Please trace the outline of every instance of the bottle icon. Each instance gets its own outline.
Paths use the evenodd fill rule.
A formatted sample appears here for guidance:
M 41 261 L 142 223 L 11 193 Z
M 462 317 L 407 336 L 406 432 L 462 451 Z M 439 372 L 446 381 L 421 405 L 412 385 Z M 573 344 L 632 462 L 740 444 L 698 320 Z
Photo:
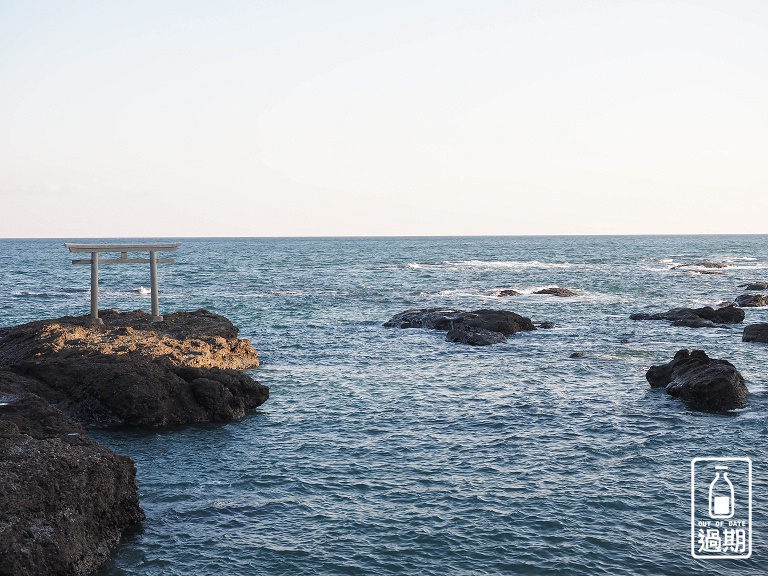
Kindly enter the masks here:
M 715 466 L 716 474 L 709 488 L 709 517 L 716 519 L 727 519 L 733 517 L 734 513 L 734 491 L 733 486 L 727 476 L 728 466 Z

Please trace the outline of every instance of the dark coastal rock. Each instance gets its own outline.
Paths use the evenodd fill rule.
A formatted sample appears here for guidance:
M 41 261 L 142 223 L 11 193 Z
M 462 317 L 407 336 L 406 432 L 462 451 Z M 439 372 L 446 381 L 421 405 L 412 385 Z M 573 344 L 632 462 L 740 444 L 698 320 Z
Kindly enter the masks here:
M 755 283 L 747 283 L 739 285 L 738 287 L 743 288 L 748 291 L 757 291 L 768 290 L 768 282 L 757 282 Z
M 497 344 L 507 340 L 505 335 L 500 332 L 492 331 L 480 328 L 468 328 L 466 329 L 453 329 L 449 331 L 446 336 L 446 341 L 451 342 L 456 342 L 476 346 L 481 346 Z
M 630 319 L 635 320 L 666 320 L 671 321 L 674 325 L 694 327 L 711 327 L 717 324 L 734 324 L 742 322 L 745 316 L 744 311 L 739 308 L 732 306 L 714 309 L 709 306 L 695 309 L 687 308 L 678 308 L 670 310 L 666 312 L 650 314 L 644 313 L 635 313 L 630 315 Z
M 574 359 L 583 358 L 587 356 L 586 352 L 580 351 L 576 351 L 578 352 L 574 352 L 569 355 L 569 358 Z
M 737 297 L 736 302 L 739 306 L 744 307 L 761 307 L 768 306 L 768 296 L 761 294 L 745 294 Z
M 551 321 L 542 321 L 540 322 L 535 322 L 535 324 L 536 328 L 543 329 L 552 329 L 556 327 L 556 323 Z
M 236 420 L 268 399 L 269 389 L 238 371 L 258 364 L 258 356 L 249 341 L 237 338 L 237 329 L 225 318 L 203 310 L 191 313 L 183 312 L 166 315 L 163 322 L 151 324 L 149 315 L 139 311 L 128 313 L 105 311 L 100 314 L 105 322 L 103 327 L 86 326 L 86 317 L 71 317 L 35 322 L 11 328 L 0 340 L 0 367 L 24 378 L 15 382 L 10 392 L 32 392 L 46 399 L 79 423 L 105 425 L 159 426 Z
M 744 328 L 742 339 L 743 342 L 755 342 L 768 343 L 768 323 L 759 323 L 755 324 L 749 325 Z
M 556 287 L 550 287 L 552 288 L 547 288 L 533 292 L 534 294 L 541 295 L 552 295 L 562 297 L 574 297 L 579 295 L 569 290 L 564 288 Z
M 473 311 L 466 311 L 438 308 L 414 309 L 397 314 L 384 324 L 385 327 L 407 328 L 423 328 L 448 331 L 447 340 L 453 342 L 458 342 L 473 345 L 488 345 L 505 341 L 507 336 L 522 331 L 536 330 L 530 319 L 509 311 L 484 309 Z
M 716 325 L 713 321 L 704 319 L 699 317 L 694 318 L 683 318 L 672 321 L 672 326 L 678 326 L 694 328 L 713 327 Z
M 106 561 L 126 528 L 145 519 L 139 503 L 135 466 L 130 458 L 117 455 L 89 439 L 81 426 L 73 422 L 43 399 L 31 393 L 9 394 L 4 386 L 20 378 L 12 373 L 0 373 L 0 575 L 83 575 L 93 571 Z
M 724 360 L 710 359 L 704 351 L 682 349 L 677 352 L 672 360 L 667 364 L 652 366 L 645 375 L 651 387 L 665 387 L 667 393 L 680 398 L 698 408 L 713 410 L 730 410 L 746 406 L 748 390 L 742 376 L 732 364 Z
M 686 263 L 675 266 L 671 269 L 678 269 L 690 267 L 697 267 L 711 269 L 720 269 L 728 267 L 728 264 L 721 262 L 705 261 L 701 261 L 696 263 Z
M 382 325 L 385 327 L 393 327 L 405 329 L 410 328 L 420 328 L 440 330 L 449 330 L 453 328 L 453 323 L 459 320 L 461 316 L 464 312 L 459 310 L 442 308 L 429 308 L 427 309 L 412 309 L 396 314 L 389 320 Z
M 516 291 L 512 289 L 505 289 L 497 291 L 496 296 L 499 297 L 519 296 L 521 293 Z

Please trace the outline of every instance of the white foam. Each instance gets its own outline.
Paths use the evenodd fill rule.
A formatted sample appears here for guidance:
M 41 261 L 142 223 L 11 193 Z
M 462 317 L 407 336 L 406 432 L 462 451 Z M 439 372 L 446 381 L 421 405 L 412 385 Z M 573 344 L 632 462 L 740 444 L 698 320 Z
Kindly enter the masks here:
M 467 260 L 458 262 L 446 261 L 442 263 L 447 266 L 474 268 L 507 269 L 534 268 L 569 268 L 573 265 L 569 263 L 546 263 L 538 261 L 495 261 L 473 260 Z
M 151 294 L 151 290 L 142 286 L 136 291 L 141 295 L 149 295 Z
M 476 260 L 450 261 L 446 260 L 438 264 L 423 264 L 415 262 L 408 263 L 406 267 L 413 270 L 426 269 L 439 269 L 462 270 L 486 269 L 491 270 L 521 270 L 531 268 L 551 269 L 556 268 L 571 268 L 573 265 L 567 262 L 553 263 L 547 263 L 534 260 L 532 261 L 496 261 Z

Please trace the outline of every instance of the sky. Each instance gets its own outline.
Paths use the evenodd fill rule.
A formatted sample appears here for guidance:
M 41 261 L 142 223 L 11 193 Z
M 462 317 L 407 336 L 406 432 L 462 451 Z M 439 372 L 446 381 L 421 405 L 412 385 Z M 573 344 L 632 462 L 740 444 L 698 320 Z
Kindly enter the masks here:
M 768 233 L 768 1 L 549 1 L 291 0 L 269 1 L 0 1 L 0 237 L 141 237 Z

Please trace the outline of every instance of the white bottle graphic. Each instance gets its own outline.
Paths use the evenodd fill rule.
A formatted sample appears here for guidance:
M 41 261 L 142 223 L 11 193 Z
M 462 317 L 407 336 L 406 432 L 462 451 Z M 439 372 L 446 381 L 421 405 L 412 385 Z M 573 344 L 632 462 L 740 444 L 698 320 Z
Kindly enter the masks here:
M 727 466 L 715 466 L 716 475 L 709 488 L 709 517 L 716 519 L 727 519 L 733 517 L 734 513 L 734 491 L 733 486 L 727 476 Z

